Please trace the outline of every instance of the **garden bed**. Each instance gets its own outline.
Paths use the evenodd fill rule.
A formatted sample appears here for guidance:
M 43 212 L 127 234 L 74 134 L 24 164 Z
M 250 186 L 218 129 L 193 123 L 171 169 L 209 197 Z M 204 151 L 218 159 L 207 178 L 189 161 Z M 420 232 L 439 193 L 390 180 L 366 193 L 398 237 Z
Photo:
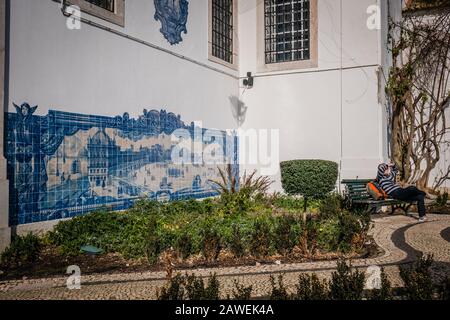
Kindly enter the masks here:
M 0 279 L 35 278 L 65 275 L 67 266 L 78 265 L 84 274 L 167 271 L 167 265 L 173 265 L 174 270 L 201 268 L 231 267 L 261 264 L 282 264 L 336 259 L 343 255 L 349 258 L 366 258 L 378 255 L 379 251 L 375 244 L 368 236 L 370 217 L 359 213 L 345 210 L 342 206 L 342 199 L 333 194 L 320 201 L 310 201 L 306 222 L 303 212 L 304 200 L 285 196 L 251 196 L 239 192 L 203 201 L 182 201 L 163 204 L 157 202 L 141 201 L 125 212 L 113 212 L 101 211 L 59 223 L 53 232 L 38 240 L 29 239 L 12 245 L 8 254 L 3 254 Z M 92 257 L 81 253 L 80 248 L 85 245 L 97 246 L 105 251 L 103 255 Z

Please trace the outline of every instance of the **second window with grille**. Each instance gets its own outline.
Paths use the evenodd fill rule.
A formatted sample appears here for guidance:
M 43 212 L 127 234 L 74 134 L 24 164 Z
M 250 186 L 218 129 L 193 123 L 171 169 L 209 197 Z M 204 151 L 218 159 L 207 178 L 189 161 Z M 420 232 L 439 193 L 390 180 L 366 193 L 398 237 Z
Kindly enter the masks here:
M 264 19 L 265 63 L 268 64 L 288 62 L 294 61 L 309 60 L 311 55 L 310 50 L 310 0 L 264 0 Z
M 236 7 L 235 0 L 210 0 L 210 54 L 216 61 L 225 63 L 231 65 L 235 65 L 235 32 L 236 24 L 235 9 Z

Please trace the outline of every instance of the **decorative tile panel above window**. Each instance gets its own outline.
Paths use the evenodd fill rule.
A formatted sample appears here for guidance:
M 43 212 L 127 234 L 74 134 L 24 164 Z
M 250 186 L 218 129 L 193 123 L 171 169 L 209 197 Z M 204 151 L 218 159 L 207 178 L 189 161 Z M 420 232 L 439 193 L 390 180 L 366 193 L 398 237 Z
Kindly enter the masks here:
M 236 70 L 238 65 L 237 60 L 238 45 L 237 36 L 237 32 L 238 18 L 237 14 L 238 10 L 237 5 L 237 0 L 209 0 L 209 38 L 208 42 L 209 52 L 209 60 L 226 66 Z
M 258 0 L 258 72 L 266 72 L 317 67 L 318 43 L 317 42 L 318 24 L 317 11 L 317 0 Z
M 125 0 L 67 0 L 69 4 L 78 6 L 82 11 L 86 13 L 97 17 L 117 25 L 124 27 L 125 21 Z

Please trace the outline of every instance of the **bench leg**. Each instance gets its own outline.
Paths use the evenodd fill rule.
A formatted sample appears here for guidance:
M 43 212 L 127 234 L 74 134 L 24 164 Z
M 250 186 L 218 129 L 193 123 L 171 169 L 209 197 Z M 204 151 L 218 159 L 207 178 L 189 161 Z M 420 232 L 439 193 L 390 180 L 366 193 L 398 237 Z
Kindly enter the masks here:
M 390 215 L 394 215 L 396 210 L 397 210 L 398 207 L 395 205 L 391 205 L 391 210 L 392 208 Z
M 401 209 L 404 211 L 405 215 L 407 215 L 409 211 L 410 207 L 411 209 L 412 204 L 403 204 L 405 205 L 401 205 Z

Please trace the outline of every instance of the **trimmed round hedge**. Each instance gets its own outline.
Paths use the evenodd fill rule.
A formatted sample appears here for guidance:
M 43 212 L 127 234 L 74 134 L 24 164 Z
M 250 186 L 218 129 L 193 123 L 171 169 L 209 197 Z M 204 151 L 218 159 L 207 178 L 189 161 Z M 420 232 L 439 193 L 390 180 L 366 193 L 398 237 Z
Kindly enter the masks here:
M 281 180 L 284 191 L 291 195 L 301 195 L 307 198 L 322 198 L 335 189 L 337 178 L 338 180 L 338 164 L 332 161 L 320 160 L 295 160 L 291 161 L 286 161 L 281 163 Z

